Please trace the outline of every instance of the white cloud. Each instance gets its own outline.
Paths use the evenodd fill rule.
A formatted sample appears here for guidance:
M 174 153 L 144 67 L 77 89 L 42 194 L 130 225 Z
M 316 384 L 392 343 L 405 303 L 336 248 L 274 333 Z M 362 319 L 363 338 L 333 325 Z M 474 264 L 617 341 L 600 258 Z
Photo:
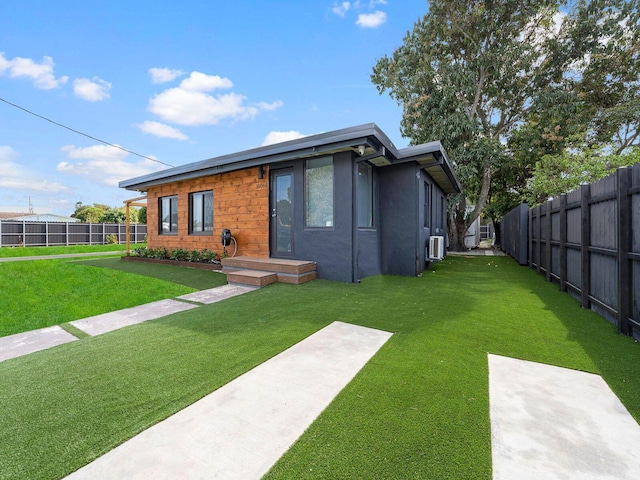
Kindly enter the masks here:
M 272 131 L 268 133 L 263 142 L 261 146 L 265 146 L 305 137 L 306 136 L 298 131 L 292 131 Z
M 178 77 L 183 75 L 185 73 L 180 70 L 164 68 L 150 68 L 149 71 L 153 84 L 157 84 L 164 83 L 171 81 Z
M 179 130 L 175 128 L 165 124 L 159 122 L 151 121 L 146 121 L 141 124 L 134 125 L 139 128 L 142 132 L 150 134 L 158 137 L 165 138 L 170 138 L 180 140 L 186 140 L 189 138 Z
M 339 4 L 334 4 L 332 11 L 335 14 L 339 16 L 344 17 L 346 13 L 350 8 L 351 6 L 350 2 L 346 1 Z
M 229 79 L 214 75 L 208 75 L 198 72 L 192 72 L 190 76 L 182 81 L 178 87 L 168 89 L 158 94 L 149 100 L 148 110 L 167 122 L 182 125 L 196 126 L 201 125 L 213 125 L 226 118 L 241 120 L 254 117 L 263 111 L 272 111 L 284 105 L 280 100 L 271 103 L 261 102 L 250 104 L 246 104 L 246 96 L 233 92 L 222 94 L 205 93 L 215 90 L 233 88 L 233 83 Z
M 84 78 L 74 79 L 73 86 L 75 95 L 85 100 L 94 102 L 97 101 L 101 101 L 111 97 L 109 93 L 112 87 L 111 83 L 105 81 L 97 77 L 93 77 L 93 79 Z
M 363 28 L 376 28 L 386 22 L 387 16 L 385 12 L 379 11 L 374 11 L 376 12 L 365 14 L 360 14 L 357 19 L 356 24 Z
M 57 165 L 56 170 L 65 173 L 86 177 L 95 182 L 111 186 L 117 186 L 120 181 L 130 178 L 140 176 L 158 171 L 165 167 L 148 159 L 142 159 L 136 163 L 125 161 L 128 153 L 113 146 L 101 145 L 96 145 L 84 148 L 67 145 L 60 149 L 66 153 L 68 158 L 87 160 L 83 162 L 61 162 Z
M 16 57 L 10 60 L 4 56 L 4 52 L 0 52 L 0 74 L 6 74 L 12 78 L 27 78 L 32 80 L 35 87 L 46 90 L 60 87 L 68 81 L 68 76 L 63 76 L 56 79 L 53 71 L 55 65 L 51 57 L 45 56 L 40 64 L 29 58 Z
M 3 174 L 0 178 L 0 188 L 26 190 L 30 192 L 60 192 L 68 190 L 65 186 L 58 183 L 48 181 L 33 176 L 32 171 L 21 166 L 15 162 L 19 155 L 11 146 L 0 146 L 0 170 Z
M 216 75 L 207 75 L 200 72 L 194 71 L 189 77 L 180 83 L 180 88 L 185 90 L 201 92 L 210 91 L 218 89 L 228 89 L 233 87 L 233 83 L 227 78 L 223 78 Z

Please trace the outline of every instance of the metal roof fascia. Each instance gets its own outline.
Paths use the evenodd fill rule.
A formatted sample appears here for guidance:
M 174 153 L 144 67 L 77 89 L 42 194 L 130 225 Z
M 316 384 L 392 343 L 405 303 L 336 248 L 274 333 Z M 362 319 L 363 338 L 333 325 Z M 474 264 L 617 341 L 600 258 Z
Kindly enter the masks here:
M 262 165 L 297 159 L 314 155 L 320 155 L 336 149 L 347 148 L 357 145 L 365 144 L 377 149 L 384 145 L 378 137 L 379 130 L 375 124 L 369 124 L 364 126 L 332 132 L 332 135 L 326 134 L 321 134 L 315 137 L 333 138 L 331 142 L 322 142 L 317 138 L 312 141 L 302 142 L 306 139 L 299 139 L 287 142 L 288 146 L 279 143 L 277 148 L 269 147 L 264 147 L 193 163 L 120 182 L 118 186 L 131 190 L 138 190 L 157 185 L 227 172 Z M 383 133 L 382 138 L 387 140 L 393 149 L 392 143 Z M 358 132 L 361 136 L 354 136 Z M 370 139 L 376 139 L 375 143 Z
M 267 146 L 221 156 L 195 162 L 154 173 L 121 181 L 118 187 L 133 190 L 147 186 L 157 185 L 182 179 L 193 178 L 191 174 L 197 172 L 196 176 L 207 175 L 211 168 L 240 163 L 243 165 L 232 169 L 248 168 L 244 162 L 248 160 L 269 159 L 260 161 L 260 165 L 284 160 L 279 155 L 292 153 L 310 149 L 316 148 L 316 152 L 321 148 L 326 151 L 326 146 L 333 145 L 336 149 L 336 144 L 345 143 L 363 143 L 367 137 L 373 137 L 379 142 L 393 149 L 392 153 L 397 154 L 397 151 L 389 139 L 375 123 L 366 124 L 311 136 Z M 214 170 L 211 174 L 223 172 L 223 170 Z M 299 158 L 299 154 L 291 158 Z M 328 143 L 326 139 L 331 139 Z

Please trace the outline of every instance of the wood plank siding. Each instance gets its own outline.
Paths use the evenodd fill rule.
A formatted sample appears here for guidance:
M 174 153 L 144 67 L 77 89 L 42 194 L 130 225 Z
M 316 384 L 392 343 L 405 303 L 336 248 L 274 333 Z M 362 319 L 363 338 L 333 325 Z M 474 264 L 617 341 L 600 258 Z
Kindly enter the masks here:
M 222 251 L 220 236 L 222 229 L 229 229 L 238 243 L 238 255 L 269 258 L 269 188 L 267 167 L 261 180 L 258 175 L 258 168 L 253 168 L 150 187 L 147 194 L 147 206 L 148 244 L 150 248 L 210 249 L 218 252 Z M 213 191 L 214 222 L 212 235 L 189 235 L 189 193 Z M 158 215 L 160 197 L 178 196 L 178 234 L 161 234 Z

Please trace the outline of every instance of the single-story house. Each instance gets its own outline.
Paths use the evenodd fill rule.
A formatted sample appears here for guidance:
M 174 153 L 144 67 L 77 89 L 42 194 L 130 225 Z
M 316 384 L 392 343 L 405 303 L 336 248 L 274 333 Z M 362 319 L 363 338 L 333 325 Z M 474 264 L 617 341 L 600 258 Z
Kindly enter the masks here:
M 461 188 L 440 141 L 397 149 L 376 124 L 365 124 L 192 163 L 120 182 L 120 187 L 147 193 L 148 247 L 155 248 L 211 249 L 221 251 L 221 233 L 228 228 L 237 243 L 237 255 L 315 261 L 319 278 L 355 283 L 365 277 L 378 274 L 421 275 L 429 260 L 429 239 L 433 236 L 446 237 L 446 195 L 460 192 Z

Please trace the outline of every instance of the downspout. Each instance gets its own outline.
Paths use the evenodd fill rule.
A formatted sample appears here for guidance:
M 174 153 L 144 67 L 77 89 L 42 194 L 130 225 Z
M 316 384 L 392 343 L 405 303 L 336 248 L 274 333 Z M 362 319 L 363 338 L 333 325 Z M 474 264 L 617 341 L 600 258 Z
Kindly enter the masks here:
M 416 185 L 415 189 L 417 202 L 416 207 L 415 239 L 415 268 L 416 276 L 421 276 L 424 269 L 419 266 L 425 262 L 421 262 L 421 257 L 420 248 L 424 249 L 425 248 L 420 246 L 421 242 L 421 234 L 420 236 L 421 226 L 420 218 L 421 210 L 420 206 L 421 204 L 420 199 L 421 191 L 425 190 L 421 188 L 421 169 L 416 167 Z
M 351 220 L 352 228 L 352 283 L 359 283 L 358 264 L 358 256 L 359 246 L 357 208 L 357 194 L 356 190 L 357 186 L 356 177 L 357 179 L 358 162 L 354 161 L 354 157 L 352 153 L 351 158 L 352 169 L 351 182 L 352 192 L 351 190 L 352 200 L 351 204 L 352 206 L 352 222 Z

